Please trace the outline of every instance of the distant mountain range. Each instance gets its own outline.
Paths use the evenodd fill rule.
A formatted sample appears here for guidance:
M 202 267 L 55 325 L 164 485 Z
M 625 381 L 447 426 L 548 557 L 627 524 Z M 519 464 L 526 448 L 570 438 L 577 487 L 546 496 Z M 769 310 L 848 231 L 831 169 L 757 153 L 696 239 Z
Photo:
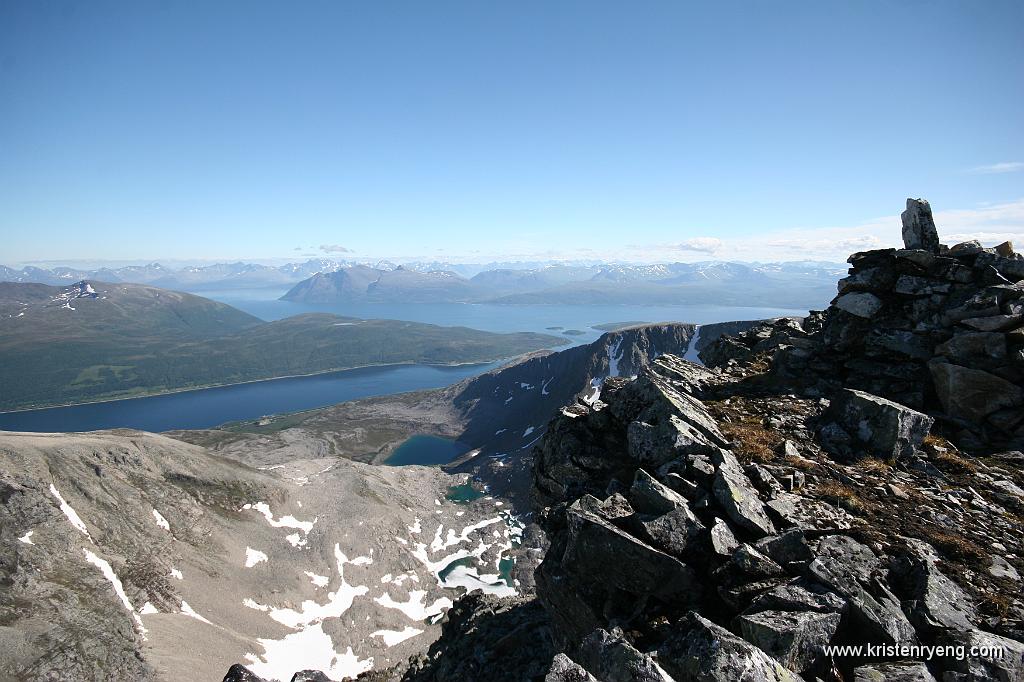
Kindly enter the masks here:
M 667 305 L 689 303 L 705 303 L 717 305 L 804 308 L 824 307 L 834 295 L 836 278 L 846 272 L 844 265 L 813 262 L 750 264 L 722 262 L 643 265 L 607 265 L 587 266 L 553 265 L 527 269 L 502 268 L 484 271 L 468 278 L 451 271 L 420 271 L 404 266 L 388 269 L 359 265 L 342 267 L 332 271 L 318 273 L 295 285 L 281 299 L 309 303 L 360 302 L 481 302 L 507 304 L 614 304 Z
M 144 285 L 83 281 L 64 287 L 30 283 L 0 283 L 0 410 L 126 397 L 372 365 L 412 363 L 443 364 L 492 361 L 565 344 L 564 338 L 534 333 L 498 334 L 470 329 L 390 320 L 364 320 L 327 314 L 303 314 L 268 323 L 232 307 L 197 296 Z
M 221 289 L 288 289 L 282 300 L 307 303 L 379 302 L 426 303 L 573 304 L 666 305 L 696 303 L 730 306 L 767 306 L 787 308 L 823 308 L 835 294 L 835 280 L 845 274 L 846 265 L 811 261 L 761 264 L 712 261 L 697 263 L 672 263 L 645 265 L 593 264 L 495 263 L 482 265 L 423 262 L 398 265 L 387 261 L 317 259 L 277 266 L 241 262 L 176 268 L 156 264 L 87 270 L 65 267 L 47 269 L 31 266 L 17 270 L 0 265 L 0 281 L 64 286 L 82 280 L 143 284 L 162 288 L 199 293 Z

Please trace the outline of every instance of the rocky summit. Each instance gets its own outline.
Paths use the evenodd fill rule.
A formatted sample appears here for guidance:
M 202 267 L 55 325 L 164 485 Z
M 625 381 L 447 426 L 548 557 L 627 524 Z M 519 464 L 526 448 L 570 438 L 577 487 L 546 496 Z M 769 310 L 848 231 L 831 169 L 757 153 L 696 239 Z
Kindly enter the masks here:
M 552 682 L 1005 681 L 1024 680 L 1024 453 L 1024 325 L 1024 261 L 1010 245 L 942 244 L 928 202 L 911 198 L 903 215 L 904 248 L 857 253 L 828 310 L 733 328 L 700 347 L 701 328 L 664 326 L 610 336 L 587 348 L 533 358 L 475 380 L 457 392 L 474 433 L 511 433 L 498 461 L 524 475 L 465 506 L 449 494 L 471 475 L 417 467 L 400 470 L 350 462 L 295 461 L 294 451 L 240 437 L 232 441 L 258 468 L 206 449 L 136 432 L 44 437 L 10 434 L 1 439 L 4 556 L 0 632 L 15 677 L 99 679 L 203 678 L 212 667 L 228 682 L 359 680 L 374 682 L 537 681 Z M 85 584 L 68 579 L 69 567 L 92 577 Z
M 1024 680 L 1024 604 L 1021 599 L 1024 497 L 1021 443 L 1020 307 L 1024 262 L 1007 244 L 991 250 L 975 244 L 941 245 L 927 201 L 910 200 L 903 218 L 906 247 L 856 254 L 830 308 L 802 319 L 775 319 L 708 345 L 701 354 L 706 367 L 663 354 L 631 377 L 607 377 L 596 396 L 564 406 L 533 451 L 532 518 L 547 536 L 547 549 L 535 575 L 535 595 L 508 600 L 471 595 L 456 603 L 431 649 L 406 663 L 365 675 L 372 680 L 718 681 L 849 680 Z

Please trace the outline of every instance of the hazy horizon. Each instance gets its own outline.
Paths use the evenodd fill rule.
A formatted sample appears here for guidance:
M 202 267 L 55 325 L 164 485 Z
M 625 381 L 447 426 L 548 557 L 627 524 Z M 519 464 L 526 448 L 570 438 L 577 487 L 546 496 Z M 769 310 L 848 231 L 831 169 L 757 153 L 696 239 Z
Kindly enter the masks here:
M 899 244 L 899 214 L 908 195 L 930 199 L 944 240 L 1024 241 L 1024 101 L 1021 3 L 742 4 L 686 5 L 666 2 L 628 8 L 608 3 L 498 6 L 456 2 L 406 7 L 399 13 L 374 5 L 311 3 L 299 7 L 230 2 L 202 6 L 111 2 L 89 5 L 7 2 L 0 10 L 0 226 L 5 238 L 0 263 L 79 259 L 245 261 L 328 256 L 475 262 L 562 259 L 636 262 L 842 260 L 852 251 Z

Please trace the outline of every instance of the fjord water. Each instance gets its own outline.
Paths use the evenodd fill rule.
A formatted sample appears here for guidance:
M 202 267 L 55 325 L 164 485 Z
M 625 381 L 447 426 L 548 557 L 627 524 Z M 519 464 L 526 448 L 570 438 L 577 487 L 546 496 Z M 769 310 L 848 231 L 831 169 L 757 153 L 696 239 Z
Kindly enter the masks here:
M 86 431 L 116 428 L 133 428 L 156 432 L 181 429 L 202 429 L 233 421 L 256 419 L 264 415 L 302 411 L 366 397 L 446 386 L 501 365 L 496 363 L 449 366 L 399 365 L 355 369 L 308 376 L 269 380 L 148 397 L 8 413 L 0 413 L 0 430 L 46 432 Z
M 567 330 L 577 330 L 584 333 L 563 336 L 569 345 L 578 345 L 593 342 L 604 332 L 592 326 L 629 321 L 650 323 L 663 322 L 682 322 L 706 324 L 739 320 L 751 320 L 785 316 L 804 316 L 809 311 L 802 309 L 732 306 L 692 303 L 668 306 L 620 305 L 487 304 L 465 303 L 404 304 L 400 303 L 349 303 L 311 304 L 277 300 L 285 291 L 274 289 L 202 291 L 201 295 L 230 305 L 266 321 L 271 321 L 298 314 L 312 312 L 324 312 L 365 319 L 391 319 L 447 326 L 462 326 L 492 332 L 534 332 L 561 335 Z
M 268 380 L 157 396 L 0 414 L 0 430 L 50 432 L 132 428 L 154 431 L 207 428 L 232 421 L 256 419 L 261 416 L 307 410 L 356 399 L 445 386 L 496 367 L 501 362 L 450 367 L 407 365 L 364 368 L 307 376 Z M 530 331 L 558 335 L 573 329 L 583 333 L 563 336 L 569 346 L 590 343 L 604 333 L 593 325 L 621 322 L 689 322 L 699 324 L 807 314 L 807 310 L 693 304 L 673 306 L 578 305 L 412 304 L 374 303 L 312 305 L 277 300 L 283 290 L 243 290 L 205 291 L 202 295 L 233 306 L 268 321 L 308 312 L 327 312 L 366 319 L 392 319 L 448 326 L 461 326 L 495 332 Z

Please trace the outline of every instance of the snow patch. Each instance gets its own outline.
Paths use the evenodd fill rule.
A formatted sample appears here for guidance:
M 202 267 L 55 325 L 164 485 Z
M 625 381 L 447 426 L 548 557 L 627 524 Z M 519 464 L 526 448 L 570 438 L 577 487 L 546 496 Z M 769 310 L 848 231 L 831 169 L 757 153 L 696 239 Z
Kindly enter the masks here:
M 113 587 L 115 592 L 124 606 L 131 614 L 136 623 L 141 634 L 145 637 L 146 631 L 141 619 L 135 610 L 126 594 L 121 581 L 115 573 L 108 562 L 87 549 L 83 549 L 87 561 L 100 569 L 104 577 L 110 582 Z
M 154 518 L 157 525 L 165 530 L 170 531 L 170 526 L 166 519 L 155 509 L 153 509 L 152 512 Z
M 182 600 L 180 608 L 182 614 L 208 624 L 213 625 L 210 621 L 196 612 L 186 601 Z
M 64 499 L 56 487 L 51 482 L 50 487 L 50 492 L 58 501 L 61 510 L 75 528 L 91 540 L 91 536 L 87 528 L 81 518 L 76 512 Z
M 408 626 L 401 631 L 379 630 L 371 633 L 371 637 L 381 637 L 387 647 L 391 647 L 422 633 L 424 631 L 411 626 Z
M 268 557 L 264 552 L 247 547 L 246 552 L 245 567 L 249 568 L 253 567 L 259 563 L 268 561 Z
M 33 530 L 29 530 L 23 537 L 18 538 L 20 542 L 31 545 L 36 544 L 30 539 L 34 532 Z
M 430 605 L 425 605 L 426 590 L 411 590 L 408 595 L 408 600 L 403 602 L 396 601 L 386 592 L 373 600 L 384 608 L 395 609 L 401 611 L 412 621 L 420 622 L 442 613 L 453 606 L 453 601 L 444 596 L 437 599 Z
M 256 640 L 265 649 L 262 656 L 250 653 L 245 655 L 248 660 L 247 666 L 254 674 L 268 679 L 289 680 L 296 670 L 311 669 L 321 670 L 332 679 L 354 678 L 373 668 L 373 658 L 361 660 L 349 646 L 344 653 L 338 653 L 330 636 L 324 632 L 321 622 L 288 635 L 280 640 L 264 639 Z

